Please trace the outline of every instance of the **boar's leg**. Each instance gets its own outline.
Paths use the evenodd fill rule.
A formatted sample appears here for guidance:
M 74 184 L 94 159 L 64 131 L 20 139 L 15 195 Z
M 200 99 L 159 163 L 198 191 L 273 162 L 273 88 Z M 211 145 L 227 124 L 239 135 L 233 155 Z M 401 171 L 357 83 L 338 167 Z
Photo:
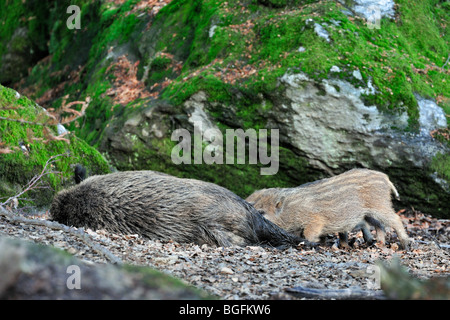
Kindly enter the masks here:
M 370 245 L 374 242 L 369 226 L 365 221 L 360 223 L 355 227 L 356 230 L 359 229 L 362 231 L 364 240 L 368 245 Z M 339 235 L 339 246 L 343 248 L 349 248 L 353 246 L 349 244 L 348 237 L 348 233 L 346 232 L 340 232 Z
M 364 223 L 361 227 L 361 230 L 363 234 L 364 241 L 369 245 L 373 244 L 374 240 L 369 227 L 368 224 Z
M 364 222 L 359 223 L 356 228 L 358 228 L 362 231 L 364 240 L 368 245 L 370 245 L 374 242 L 373 237 L 371 233 L 370 228 L 366 221 L 362 221 Z M 375 218 L 374 220 L 376 221 Z
M 339 247 L 349 249 L 350 247 L 348 243 L 348 233 L 346 232 L 340 232 L 339 235 Z
M 392 210 L 387 211 L 379 212 L 370 212 L 369 217 L 380 221 L 381 223 L 394 229 L 401 243 L 403 249 L 407 250 L 409 246 L 409 239 L 407 235 L 400 217 Z M 378 229 L 377 231 L 377 238 L 378 236 Z
M 404 250 L 408 250 L 409 248 L 409 243 L 410 241 L 408 236 L 407 235 L 404 227 L 400 217 L 393 212 L 392 223 L 391 225 L 396 232 L 401 244 L 401 245 Z
M 322 231 L 325 224 L 322 218 L 318 216 L 317 216 L 313 218 L 311 222 L 307 224 L 304 228 L 304 237 L 310 242 L 319 242 L 320 240 L 320 236 L 322 235 Z
M 367 216 L 366 215 L 365 220 L 366 222 L 375 227 L 376 231 L 376 238 L 379 243 L 384 244 L 385 242 L 385 229 L 383 224 L 379 221 L 371 217 Z

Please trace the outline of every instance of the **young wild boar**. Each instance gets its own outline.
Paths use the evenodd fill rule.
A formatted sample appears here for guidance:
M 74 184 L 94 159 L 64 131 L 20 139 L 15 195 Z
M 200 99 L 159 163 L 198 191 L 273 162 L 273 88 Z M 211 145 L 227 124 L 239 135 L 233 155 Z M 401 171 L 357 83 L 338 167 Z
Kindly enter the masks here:
M 400 218 L 393 209 L 391 199 L 391 192 L 398 198 L 398 193 L 386 174 L 366 169 L 354 169 L 339 175 L 310 183 L 305 184 L 295 188 L 273 188 L 256 191 L 246 199 L 256 208 L 265 212 L 265 217 L 283 228 L 290 233 L 299 234 L 303 231 L 303 235 L 308 241 L 317 242 L 321 236 L 334 233 L 341 233 L 341 237 L 356 227 L 363 227 L 363 232 L 370 238 L 366 222 L 373 224 L 377 230 L 377 239 L 384 243 L 384 229 L 382 225 L 392 227 L 396 232 L 403 247 L 407 248 L 409 240 Z
M 130 171 L 90 177 L 75 186 L 60 192 L 54 197 L 50 211 L 53 220 L 64 224 L 95 229 L 104 229 L 114 233 L 139 234 L 146 238 L 222 246 L 238 245 L 242 246 L 265 244 L 275 246 L 295 245 L 304 240 L 288 233 L 262 216 L 256 209 L 244 200 L 227 189 L 214 184 L 192 179 L 183 179 L 152 171 Z

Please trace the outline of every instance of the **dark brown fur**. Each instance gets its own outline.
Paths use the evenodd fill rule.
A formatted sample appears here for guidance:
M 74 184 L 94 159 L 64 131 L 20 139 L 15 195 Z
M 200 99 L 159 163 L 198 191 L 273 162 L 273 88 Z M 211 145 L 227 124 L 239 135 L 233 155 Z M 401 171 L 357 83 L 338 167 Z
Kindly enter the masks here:
M 192 179 L 183 179 L 151 171 L 130 171 L 90 177 L 74 187 L 61 191 L 55 196 L 50 210 L 52 219 L 64 224 L 94 229 L 105 229 L 111 232 L 129 234 L 139 234 L 147 238 L 223 246 L 238 245 L 242 246 L 264 244 L 275 246 L 295 245 L 304 240 L 289 234 L 282 229 L 266 219 L 251 205 L 230 191 L 214 184 Z
M 384 232 L 382 225 L 393 227 L 403 246 L 407 248 L 409 240 L 400 218 L 392 208 L 391 193 L 398 197 L 397 191 L 386 175 L 380 172 L 364 169 L 354 169 L 337 176 L 306 184 L 296 188 L 275 188 L 259 190 L 249 196 L 246 200 L 253 204 L 255 208 L 266 212 L 266 217 L 289 232 L 296 234 L 303 234 L 308 241 L 318 241 L 321 236 L 334 233 L 346 233 L 358 226 L 364 226 L 368 220 L 377 226 L 377 240 L 384 242 Z
M 76 184 L 78 184 L 84 180 L 86 179 L 86 170 L 84 167 L 79 164 L 78 163 L 75 167 L 74 172 L 74 179 Z

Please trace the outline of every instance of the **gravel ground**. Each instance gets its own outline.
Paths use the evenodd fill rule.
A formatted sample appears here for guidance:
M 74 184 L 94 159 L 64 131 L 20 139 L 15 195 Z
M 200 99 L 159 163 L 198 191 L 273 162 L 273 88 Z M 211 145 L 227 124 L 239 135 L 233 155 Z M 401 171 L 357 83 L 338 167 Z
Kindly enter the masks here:
M 387 232 L 387 246 L 373 245 L 369 247 L 364 244 L 361 232 L 349 234 L 355 241 L 351 250 L 342 250 L 336 247 L 336 237 L 329 237 L 326 245 L 311 249 L 300 245 L 296 248 L 281 250 L 271 248 L 254 246 L 242 247 L 215 247 L 148 240 L 135 235 L 119 235 L 100 230 L 96 231 L 86 230 L 93 242 L 107 249 L 125 263 L 150 266 L 181 279 L 212 294 L 225 299 L 296 299 L 291 295 L 286 293 L 285 289 L 300 286 L 323 289 L 336 289 L 357 288 L 367 290 L 374 281 L 369 273 L 377 261 L 388 261 L 397 256 L 412 274 L 422 278 L 446 275 L 450 275 L 450 221 L 434 219 L 418 213 L 402 217 L 409 235 L 414 241 L 409 251 L 398 250 L 396 234 Z M 61 230 L 56 230 L 43 226 L 35 226 L 24 223 L 12 224 L 1 215 L 0 220 L 0 235 L 24 239 L 61 248 L 89 263 L 107 263 L 106 259 L 97 252 L 93 250 L 77 237 Z

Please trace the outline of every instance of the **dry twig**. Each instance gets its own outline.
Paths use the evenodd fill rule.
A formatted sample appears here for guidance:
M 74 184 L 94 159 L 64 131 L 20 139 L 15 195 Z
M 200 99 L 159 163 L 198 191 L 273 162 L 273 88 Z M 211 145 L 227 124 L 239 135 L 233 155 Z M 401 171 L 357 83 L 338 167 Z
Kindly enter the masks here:
M 0 207 L 4 207 L 16 200 L 25 193 L 31 190 L 42 188 L 41 184 L 42 182 L 42 177 L 47 176 L 47 175 L 57 173 L 50 170 L 49 169 L 49 165 L 51 168 L 51 165 L 55 162 L 58 157 L 66 155 L 64 154 L 59 154 L 49 158 L 46 162 L 41 172 L 33 177 L 23 189 L 22 191 L 15 195 L 10 197 L 5 201 L 1 203 L 0 202 Z
M 73 101 L 69 103 L 66 102 L 69 96 L 67 94 L 63 99 L 61 108 L 55 111 L 53 108 L 45 109 L 42 108 L 43 112 L 39 113 L 34 121 L 23 119 L 20 115 L 16 113 L 11 116 L 0 116 L 0 120 L 15 122 L 45 127 L 43 129 L 44 138 L 36 138 L 31 130 L 27 130 L 27 136 L 30 142 L 33 141 L 41 141 L 46 144 L 52 141 L 63 141 L 70 145 L 70 140 L 64 137 L 69 132 L 65 132 L 59 135 L 55 136 L 49 127 L 72 122 L 85 115 L 85 112 L 91 100 L 91 97 L 86 97 L 85 101 Z M 11 153 L 15 151 L 15 147 L 4 146 L 4 144 L 0 144 L 0 154 Z M 17 110 L 21 108 L 21 106 L 9 105 L 3 106 L 3 102 L 0 110 Z M 81 109 L 80 111 L 73 109 L 73 105 L 81 105 Z M 63 116 L 64 113 L 72 114 L 69 116 Z

